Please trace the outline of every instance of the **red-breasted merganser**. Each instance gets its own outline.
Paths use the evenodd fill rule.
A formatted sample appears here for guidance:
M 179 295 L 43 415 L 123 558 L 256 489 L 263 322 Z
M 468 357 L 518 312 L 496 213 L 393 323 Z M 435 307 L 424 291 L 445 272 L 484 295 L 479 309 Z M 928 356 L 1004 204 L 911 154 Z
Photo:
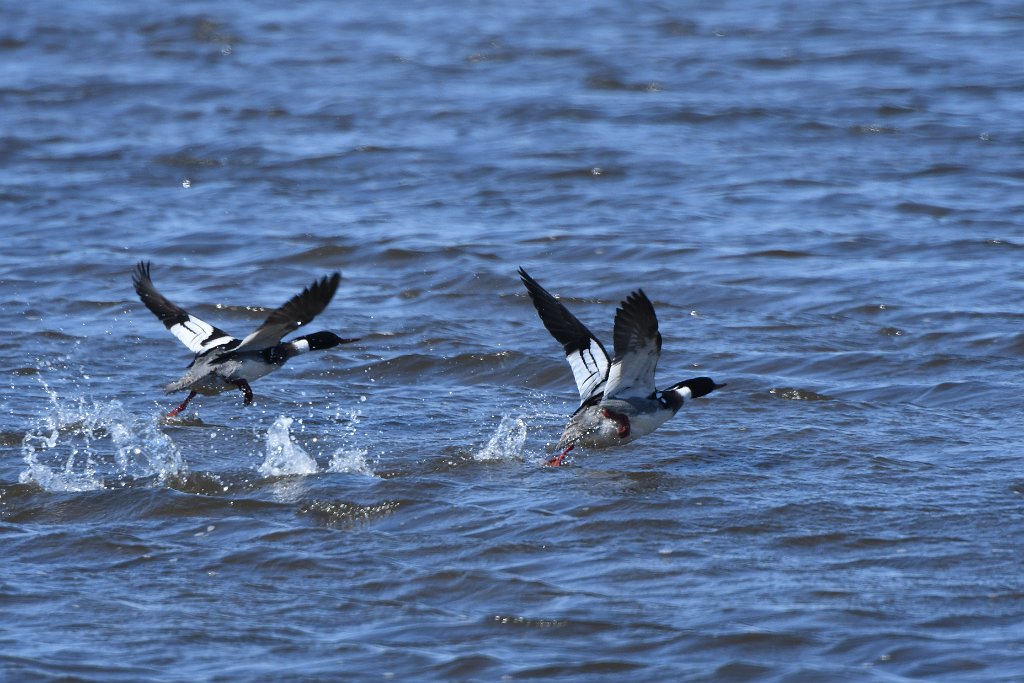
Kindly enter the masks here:
M 156 290 L 150 277 L 150 263 L 140 261 L 133 274 L 134 287 L 144 305 L 191 351 L 196 354 L 185 375 L 164 387 L 166 393 L 189 390 L 187 398 L 166 416 L 172 417 L 180 413 L 197 394 L 214 395 L 227 390 L 238 389 L 244 393 L 244 405 L 250 405 L 254 397 L 249 383 L 283 366 L 290 358 L 309 351 L 326 349 L 359 339 L 342 338 L 331 332 L 323 331 L 301 336 L 287 342 L 280 342 L 283 336 L 310 322 L 325 309 L 334 295 L 340 280 L 339 272 L 323 277 L 273 311 L 257 329 L 241 340 L 192 315 L 166 298 Z
M 703 396 L 723 386 L 706 377 L 691 378 L 673 385 L 662 391 L 657 390 L 654 376 L 662 345 L 662 340 L 653 306 L 642 290 L 633 291 L 617 309 L 614 324 L 614 358 L 610 360 L 602 344 L 564 305 L 559 302 L 521 267 L 519 274 L 545 327 L 563 347 L 581 397 L 580 407 L 572 414 L 556 447 L 561 453 L 548 461 L 548 465 L 559 466 L 574 447 L 602 448 L 622 445 L 654 431 L 677 412 L 687 400 Z

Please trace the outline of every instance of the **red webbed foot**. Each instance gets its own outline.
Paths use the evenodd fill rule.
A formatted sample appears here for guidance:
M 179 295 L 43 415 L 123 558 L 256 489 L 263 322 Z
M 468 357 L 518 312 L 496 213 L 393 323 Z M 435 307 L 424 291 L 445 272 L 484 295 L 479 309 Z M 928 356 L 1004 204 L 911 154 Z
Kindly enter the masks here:
M 192 390 L 187 397 L 182 403 L 172 410 L 166 414 L 167 418 L 175 417 L 186 408 L 189 403 L 198 393 Z
M 555 467 L 561 466 L 563 461 L 567 455 L 574 448 L 574 444 L 570 444 L 557 456 L 550 459 L 545 465 Z
M 629 417 L 624 414 L 615 412 L 607 408 L 603 408 L 602 413 L 605 417 L 614 421 L 617 425 L 617 433 L 620 438 L 625 438 L 629 436 L 631 431 L 631 427 Z

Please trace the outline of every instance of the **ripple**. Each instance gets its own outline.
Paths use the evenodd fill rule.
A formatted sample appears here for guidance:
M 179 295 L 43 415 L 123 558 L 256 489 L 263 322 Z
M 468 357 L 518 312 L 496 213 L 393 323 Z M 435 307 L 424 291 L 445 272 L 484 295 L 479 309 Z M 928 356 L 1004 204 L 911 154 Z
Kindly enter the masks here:
M 347 528 L 357 524 L 364 524 L 391 516 L 408 503 L 396 500 L 364 505 L 337 501 L 313 501 L 302 506 L 299 510 L 300 514 L 309 516 L 317 525 L 334 528 Z
M 832 401 L 832 397 L 812 391 L 812 390 L 789 387 L 774 387 L 767 392 L 774 397 L 785 400 L 800 401 Z

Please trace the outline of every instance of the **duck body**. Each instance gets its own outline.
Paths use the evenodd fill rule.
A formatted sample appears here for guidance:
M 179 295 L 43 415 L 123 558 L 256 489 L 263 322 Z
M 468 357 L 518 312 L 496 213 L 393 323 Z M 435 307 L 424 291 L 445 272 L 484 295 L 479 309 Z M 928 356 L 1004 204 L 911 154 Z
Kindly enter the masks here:
M 291 358 L 309 351 L 330 348 L 346 341 L 329 332 L 319 332 L 307 337 L 302 337 L 257 351 L 237 351 L 225 346 L 215 347 L 195 357 L 184 375 L 179 379 L 164 386 L 165 393 L 190 390 L 202 395 L 215 395 L 228 390 L 238 389 L 241 382 L 252 382 L 280 368 Z
M 607 448 L 626 444 L 654 431 L 675 414 L 675 410 L 666 410 L 659 402 L 646 399 L 612 399 L 579 408 L 570 418 L 555 448 L 561 450 L 571 446 L 579 446 L 589 448 Z
M 570 418 L 555 449 L 563 449 L 576 445 L 589 448 L 605 448 L 623 445 L 653 432 L 674 416 L 685 403 L 693 398 L 705 395 L 722 386 L 714 383 L 710 378 L 700 377 L 687 380 L 649 397 L 612 398 L 607 400 L 603 395 L 581 406 Z

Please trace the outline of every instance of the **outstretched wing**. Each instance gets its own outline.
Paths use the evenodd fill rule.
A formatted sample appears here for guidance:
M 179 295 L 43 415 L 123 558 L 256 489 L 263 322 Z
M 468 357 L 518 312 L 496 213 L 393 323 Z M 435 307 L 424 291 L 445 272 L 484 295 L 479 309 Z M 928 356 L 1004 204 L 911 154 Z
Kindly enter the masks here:
M 655 372 L 662 345 L 662 340 L 653 306 L 641 289 L 630 294 L 617 309 L 614 326 L 614 344 L 615 354 L 609 373 L 605 398 L 618 398 L 651 397 L 655 392 Z
M 581 397 L 581 404 L 604 390 L 609 370 L 610 361 L 602 344 L 571 312 L 530 276 L 524 269 L 520 268 L 519 274 L 545 327 L 557 341 L 562 344 Z
M 195 354 L 200 354 L 213 348 L 236 341 L 233 337 L 214 326 L 193 316 L 166 298 L 155 289 L 150 276 L 150 262 L 139 262 L 133 274 L 134 288 L 144 305 L 164 324 L 167 329 Z
M 326 276 L 307 287 L 271 313 L 261 326 L 242 340 L 236 350 L 256 351 L 277 345 L 285 335 L 310 322 L 325 309 L 332 299 L 340 282 L 341 275 L 336 272 L 330 276 Z

